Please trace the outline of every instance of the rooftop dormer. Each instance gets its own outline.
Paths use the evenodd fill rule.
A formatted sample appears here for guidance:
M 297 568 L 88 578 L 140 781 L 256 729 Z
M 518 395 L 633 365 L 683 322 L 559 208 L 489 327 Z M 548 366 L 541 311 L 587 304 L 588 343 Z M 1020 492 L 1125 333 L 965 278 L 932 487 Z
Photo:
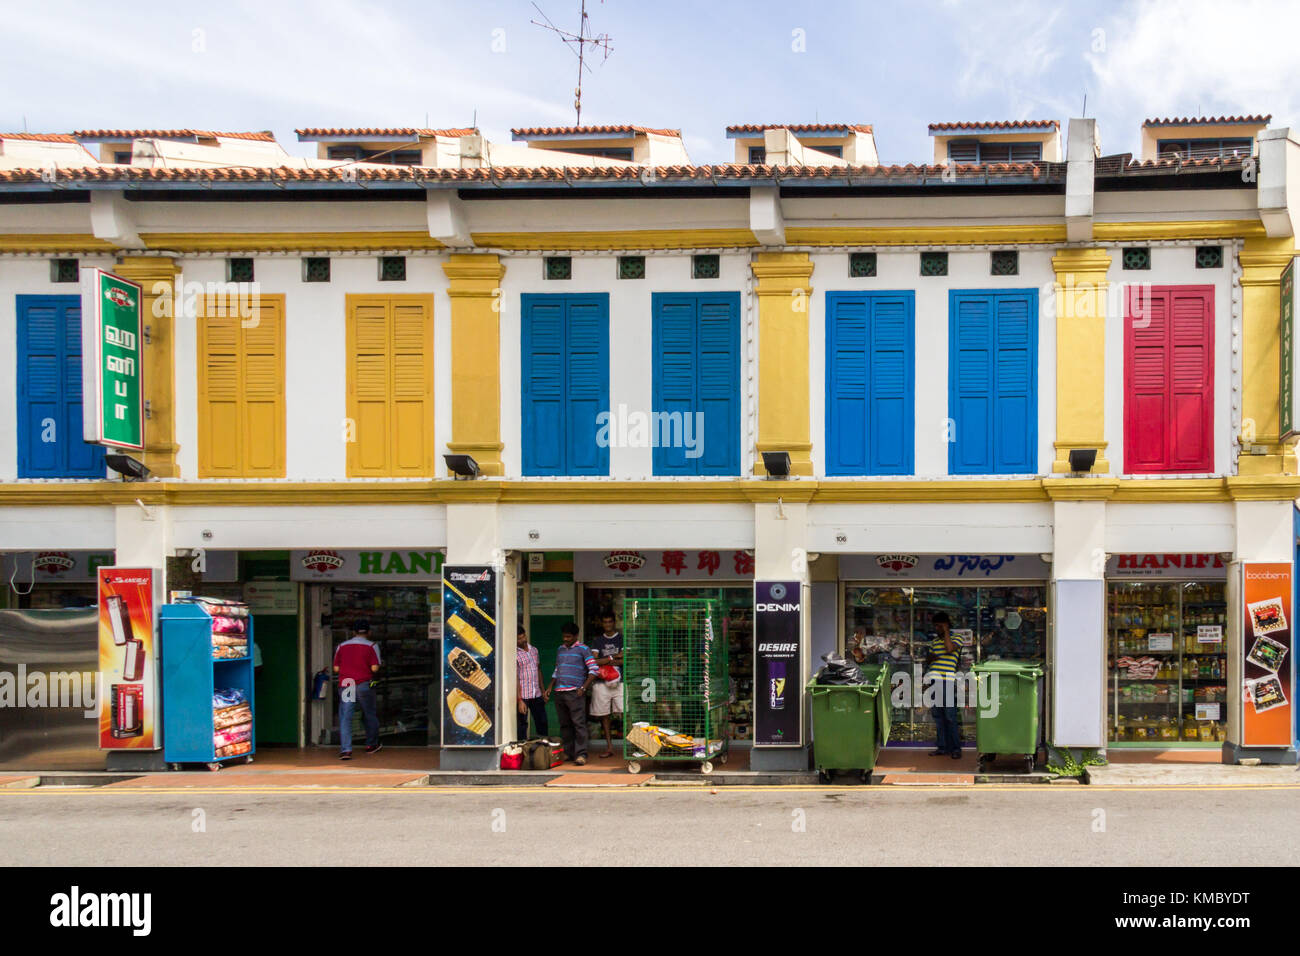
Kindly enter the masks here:
M 1143 123 L 1141 139 L 1141 158 L 1144 162 L 1172 158 L 1177 155 L 1184 159 L 1230 158 L 1234 156 L 1250 156 L 1255 154 L 1257 135 L 1267 127 L 1271 115 L 1198 117 L 1148 119 Z
M 933 161 L 935 165 L 1040 162 L 1062 162 L 1062 152 L 1059 122 L 1055 120 L 1033 121 L 959 122 L 929 124 L 929 133 L 934 141 Z
M 363 162 L 371 164 L 459 168 L 459 141 L 462 136 L 477 135 L 476 128 L 425 129 L 421 128 L 305 128 L 296 130 L 299 141 L 317 143 L 317 159 L 344 162 Z
M 71 136 L 89 150 L 96 146 L 99 162 L 128 166 L 133 162 L 134 142 L 138 140 L 151 140 L 174 144 L 203 146 L 209 149 L 228 146 L 236 148 L 277 143 L 270 131 L 234 132 L 221 132 L 187 129 L 100 129 L 75 131 Z
M 735 163 L 754 165 L 854 165 L 875 166 L 879 163 L 872 126 L 866 125 L 828 124 L 746 124 L 727 127 L 727 137 L 735 141 Z
M 657 166 L 689 164 L 690 160 L 682 143 L 680 129 L 658 129 L 628 125 L 602 125 L 594 126 L 517 128 L 511 130 L 512 141 L 525 143 L 528 149 L 550 151 L 638 165 Z M 571 165 L 561 160 L 554 165 Z

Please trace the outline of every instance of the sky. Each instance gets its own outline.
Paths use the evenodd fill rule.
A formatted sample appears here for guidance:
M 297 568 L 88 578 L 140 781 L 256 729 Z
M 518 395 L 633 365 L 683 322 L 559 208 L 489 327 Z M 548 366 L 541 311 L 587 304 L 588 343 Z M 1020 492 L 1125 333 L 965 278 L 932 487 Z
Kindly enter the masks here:
M 1137 152 L 1142 119 L 1161 116 L 1272 113 L 1272 126 L 1291 126 L 1300 107 L 1300 4 L 1283 0 L 1109 0 L 1064 4 L 1018 0 L 929 0 L 783 3 L 764 0 L 587 0 L 588 32 L 611 37 L 609 58 L 597 53 L 583 83 L 583 123 L 680 128 L 693 163 L 730 162 L 733 152 L 724 130 L 730 124 L 831 122 L 873 125 L 882 163 L 926 162 L 933 153 L 926 126 L 931 122 L 1042 119 L 1097 118 L 1105 153 Z M 140 5 L 50 0 L 34 3 L 0 0 L 6 55 L 0 62 L 0 131 L 64 132 L 90 128 L 270 129 L 291 154 L 314 155 L 314 144 L 297 143 L 294 128 L 313 126 L 478 126 L 490 140 L 508 140 L 510 127 L 572 124 L 577 57 L 556 35 L 529 22 L 543 18 L 528 0 L 418 2 L 233 0 Z M 537 0 L 555 25 L 577 32 L 580 0 Z

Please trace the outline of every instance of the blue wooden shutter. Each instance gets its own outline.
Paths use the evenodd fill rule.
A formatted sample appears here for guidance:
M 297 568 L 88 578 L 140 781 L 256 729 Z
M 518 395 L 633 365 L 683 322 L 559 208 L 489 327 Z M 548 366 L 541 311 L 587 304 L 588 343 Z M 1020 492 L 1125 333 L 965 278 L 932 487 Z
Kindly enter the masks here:
M 83 442 L 81 370 L 81 320 L 79 296 L 17 296 L 18 328 L 18 477 L 33 478 L 87 477 L 104 478 L 104 448 Z M 52 434 L 53 441 L 43 440 Z
M 739 295 L 735 293 L 702 294 L 656 293 L 652 297 L 652 404 L 658 420 L 657 442 L 652 453 L 654 475 L 739 475 L 740 412 L 739 385 Z
M 698 458 L 687 458 L 680 429 L 695 408 L 700 363 L 697 359 L 698 296 L 688 294 L 665 293 L 652 295 L 652 404 L 654 412 L 667 416 L 663 421 L 678 423 L 677 442 L 668 442 L 672 429 L 669 424 L 660 429 L 652 454 L 653 474 L 658 475 L 697 475 Z
M 914 472 L 914 295 L 910 292 L 872 293 L 834 293 L 827 293 L 827 475 L 902 475 Z
M 994 404 L 994 472 L 999 473 L 1037 473 L 1036 329 L 1037 325 L 1036 293 L 1030 292 L 998 293 L 995 298 L 996 330 L 996 388 Z
M 597 442 L 600 426 L 597 421 L 601 413 L 609 413 L 609 319 L 608 296 L 604 294 L 567 296 L 565 428 L 566 470 L 562 473 L 570 475 L 607 475 L 609 471 L 609 443 Z
M 826 433 L 827 451 L 826 474 L 831 475 L 862 475 L 867 473 L 868 385 L 867 377 L 868 311 L 866 297 L 858 294 L 827 292 L 827 364 Z
M 950 292 L 950 410 L 955 426 L 955 441 L 950 445 L 949 460 L 951 474 L 988 474 L 1033 473 L 1037 472 L 1037 295 L 1032 289 L 997 292 Z
M 875 475 L 907 475 L 913 473 L 914 401 L 914 296 L 911 292 L 873 295 L 871 299 L 869 386 L 869 473 Z
M 739 351 L 739 293 L 698 295 L 698 378 L 696 410 L 703 415 L 703 429 L 696 429 L 694 420 L 684 424 L 697 445 L 684 460 L 693 463 L 697 475 L 739 475 L 740 414 L 739 391 L 740 360 Z
M 990 293 L 966 293 L 950 292 L 950 406 L 955 432 L 949 447 L 950 474 L 992 474 L 992 418 L 994 363 L 993 359 L 994 345 L 993 298 Z
M 566 323 L 563 296 L 523 295 L 522 300 L 522 471 L 525 476 L 564 475 Z

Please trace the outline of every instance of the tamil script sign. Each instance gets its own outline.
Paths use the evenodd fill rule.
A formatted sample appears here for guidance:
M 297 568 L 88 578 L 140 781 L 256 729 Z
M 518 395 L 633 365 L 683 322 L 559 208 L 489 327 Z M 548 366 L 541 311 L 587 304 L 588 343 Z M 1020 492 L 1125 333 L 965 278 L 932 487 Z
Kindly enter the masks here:
M 83 437 L 86 442 L 143 451 L 141 289 L 139 285 L 98 269 L 82 269 L 82 329 Z

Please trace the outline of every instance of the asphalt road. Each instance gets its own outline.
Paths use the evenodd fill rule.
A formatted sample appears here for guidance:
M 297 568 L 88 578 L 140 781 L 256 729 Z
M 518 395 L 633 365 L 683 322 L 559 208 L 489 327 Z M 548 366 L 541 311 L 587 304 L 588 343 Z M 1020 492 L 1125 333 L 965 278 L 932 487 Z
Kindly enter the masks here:
M 289 792 L 48 790 L 0 791 L 0 865 L 239 865 L 458 864 L 470 860 L 521 865 L 878 865 L 1247 865 L 1264 835 L 1300 832 L 1300 788 L 1163 789 L 1036 786 L 1016 789 L 986 786 L 961 790 L 890 787 L 839 789 L 639 789 L 611 792 L 469 788 Z M 1300 841 L 1271 838 L 1269 860 L 1272 866 L 1300 864 Z

